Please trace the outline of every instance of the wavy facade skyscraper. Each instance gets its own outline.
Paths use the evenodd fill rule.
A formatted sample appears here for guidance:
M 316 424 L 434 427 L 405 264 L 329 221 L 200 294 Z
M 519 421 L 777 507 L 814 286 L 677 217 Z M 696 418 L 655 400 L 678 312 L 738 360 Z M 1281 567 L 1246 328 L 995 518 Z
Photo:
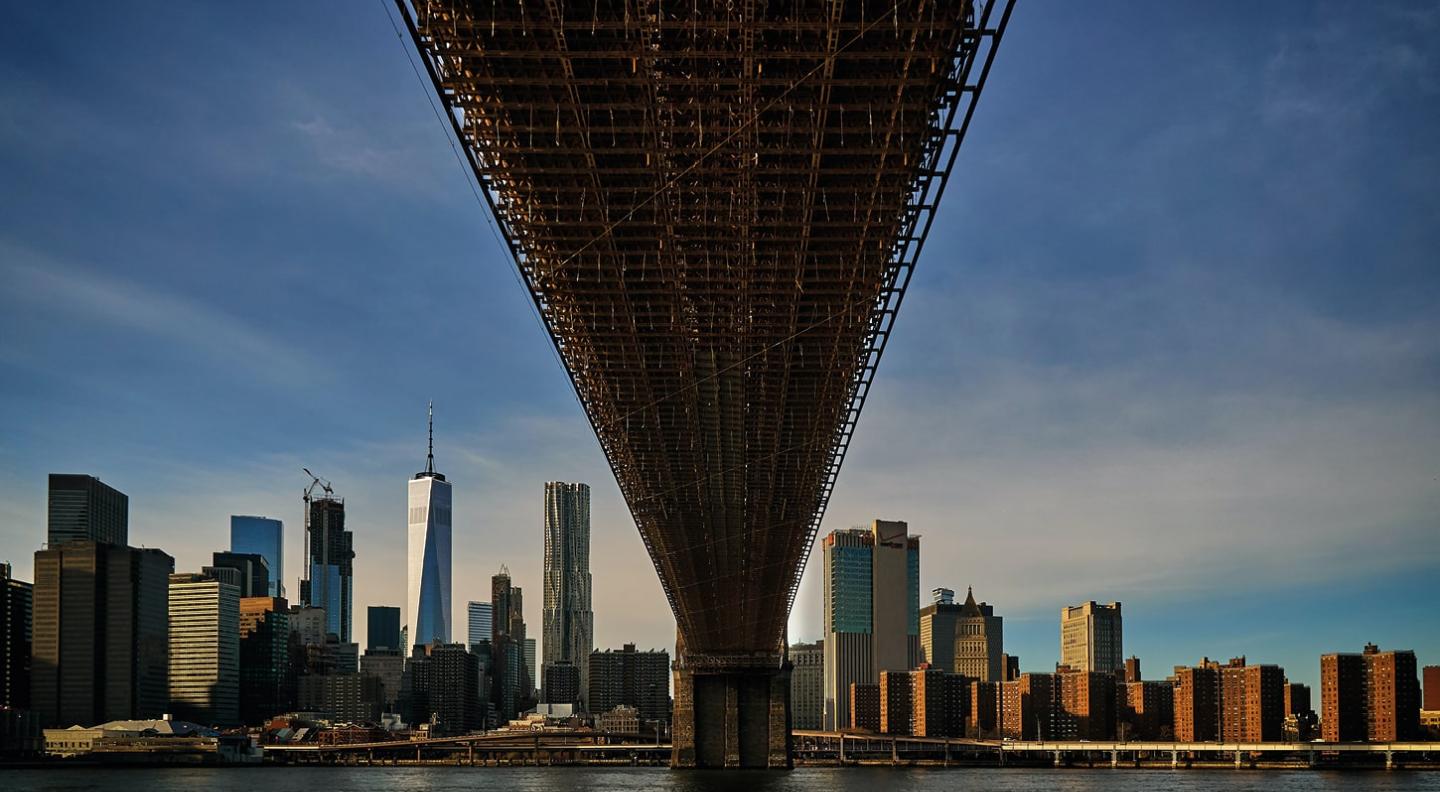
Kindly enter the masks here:
M 433 451 L 433 402 L 430 408 L 430 438 L 426 469 L 415 475 L 409 483 L 408 536 L 408 588 L 407 605 L 410 642 L 414 644 L 447 643 L 451 642 L 451 551 L 452 543 L 451 510 L 452 499 L 451 484 L 434 468 Z
M 588 661 L 593 647 L 593 618 L 591 602 L 590 545 L 590 490 L 587 484 L 558 482 L 545 484 L 543 643 L 543 666 L 540 672 L 543 686 L 547 668 L 554 664 L 565 661 L 579 668 L 582 705 L 588 686 Z

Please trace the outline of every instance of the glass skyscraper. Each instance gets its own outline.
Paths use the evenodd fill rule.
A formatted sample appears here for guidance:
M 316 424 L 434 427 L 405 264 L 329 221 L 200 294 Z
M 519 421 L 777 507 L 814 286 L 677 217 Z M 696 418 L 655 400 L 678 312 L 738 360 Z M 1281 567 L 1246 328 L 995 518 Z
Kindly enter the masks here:
M 405 652 L 406 648 L 401 646 L 400 608 L 387 606 L 369 606 L 367 610 L 367 651 L 390 650 Z
M 493 611 L 491 602 L 484 602 L 470 601 L 467 608 L 468 622 L 468 644 L 473 646 L 483 641 L 488 642 L 492 640 L 493 624 Z
M 415 645 L 427 645 L 436 642 L 447 644 L 451 641 L 451 522 L 452 490 L 444 475 L 435 471 L 433 455 L 433 408 L 432 404 L 430 440 L 426 469 L 417 474 L 409 481 L 408 498 L 408 586 L 407 607 L 409 612 L 410 640 Z
M 125 547 L 128 543 L 128 496 L 103 483 L 97 477 L 81 474 L 49 474 L 47 542 L 52 547 L 70 541 L 93 541 Z
M 283 560 L 284 556 L 284 533 L 282 521 L 266 517 L 237 515 L 230 518 L 230 551 L 234 553 L 256 554 L 265 558 L 270 577 L 269 588 L 271 597 L 285 597 Z
M 330 496 L 313 498 L 310 504 L 308 535 L 308 579 L 301 582 L 301 601 L 304 606 L 325 609 L 326 632 L 335 634 L 341 643 L 349 643 L 351 639 L 353 593 L 353 534 L 345 528 L 345 514 L 344 501 Z

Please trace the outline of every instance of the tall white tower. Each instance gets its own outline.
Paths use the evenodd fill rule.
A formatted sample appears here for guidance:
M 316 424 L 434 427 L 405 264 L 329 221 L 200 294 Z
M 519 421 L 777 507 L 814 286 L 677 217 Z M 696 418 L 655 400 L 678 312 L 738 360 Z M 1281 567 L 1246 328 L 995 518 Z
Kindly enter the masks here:
M 410 640 L 412 644 L 447 643 L 451 642 L 451 561 L 452 533 L 451 510 L 452 498 L 451 485 L 442 474 L 435 471 L 433 457 L 433 401 L 429 409 L 429 443 L 426 469 L 415 475 L 409 483 L 408 536 L 408 585 L 407 608 Z

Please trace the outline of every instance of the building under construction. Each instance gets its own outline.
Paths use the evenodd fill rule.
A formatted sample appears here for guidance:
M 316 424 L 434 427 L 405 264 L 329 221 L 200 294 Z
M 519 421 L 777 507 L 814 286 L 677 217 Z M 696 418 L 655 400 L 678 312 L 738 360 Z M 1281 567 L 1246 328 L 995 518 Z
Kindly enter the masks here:
M 789 609 L 816 530 L 1010 12 L 1011 0 L 881 0 L 488 2 L 396 0 L 427 74 L 514 260 L 598 437 L 658 572 L 678 623 L 674 745 L 678 766 L 789 766 L 789 717 L 783 639 Z

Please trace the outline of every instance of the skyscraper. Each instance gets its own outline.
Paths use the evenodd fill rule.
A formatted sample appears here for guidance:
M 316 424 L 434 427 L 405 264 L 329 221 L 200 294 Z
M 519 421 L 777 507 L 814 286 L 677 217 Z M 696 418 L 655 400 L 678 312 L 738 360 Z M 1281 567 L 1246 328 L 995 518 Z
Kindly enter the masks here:
M 1420 688 L 1415 653 L 1408 650 L 1393 650 L 1381 652 L 1375 644 L 1367 644 L 1362 654 L 1334 653 L 1321 656 L 1321 723 L 1323 740 L 1330 742 L 1365 740 L 1374 741 L 1416 740 L 1419 735 Z
M 239 722 L 240 595 L 238 587 L 205 575 L 181 573 L 169 575 L 169 686 L 170 712 L 179 718 L 209 725 L 233 725 Z
M 13 579 L 11 565 L 7 562 L 0 565 L 0 708 L 29 710 L 30 706 L 31 680 L 33 584 Z
M 285 597 L 284 574 L 284 550 L 283 522 L 277 519 L 257 516 L 233 515 L 230 519 L 230 551 L 234 553 L 257 554 L 265 558 L 270 578 L 270 597 Z
M 239 713 L 241 722 L 247 725 L 257 725 L 265 719 L 295 708 L 296 682 L 289 651 L 290 626 L 287 602 L 282 598 L 252 597 L 239 599 Z
M 1121 603 L 1113 602 L 1107 605 L 1089 601 L 1083 605 L 1061 608 L 1061 664 L 1080 671 L 1100 671 L 1105 672 L 1124 671 Z
M 526 641 L 526 628 L 523 617 L 523 593 L 520 587 L 512 586 L 508 569 L 503 566 L 492 578 L 492 595 L 493 617 L 491 647 L 493 692 L 491 698 L 496 708 L 496 714 L 503 721 L 513 718 L 531 698 L 534 684 L 525 655 Z
M 488 642 L 492 639 L 493 623 L 493 611 L 491 602 L 484 602 L 470 601 L 467 606 L 468 624 L 468 644 L 472 647 L 482 641 Z
M 435 471 L 433 455 L 433 402 L 430 408 L 430 426 L 426 468 L 413 476 L 409 483 L 408 538 L 408 589 L 407 606 L 409 614 L 410 639 L 414 644 L 451 643 L 451 594 L 452 490 L 444 475 Z
M 671 717 L 669 691 L 671 668 L 668 652 L 663 650 L 637 651 L 635 644 L 624 644 L 620 651 L 595 651 L 590 655 L 588 676 L 590 687 L 586 695 L 590 710 L 598 714 L 623 705 L 637 707 L 641 721 L 669 721 Z
M 947 672 L 961 674 L 972 679 L 989 682 L 1005 681 L 1006 675 L 1003 658 L 1003 618 L 994 615 L 993 607 L 986 603 L 975 603 L 973 591 L 967 590 L 967 597 L 962 605 L 942 599 L 920 610 L 920 628 L 921 660 Z
M 788 653 L 793 667 L 791 674 L 791 708 L 793 729 L 821 729 L 824 706 L 823 692 L 824 684 L 823 641 L 812 643 L 791 644 Z
M 168 576 L 173 570 L 173 558 L 159 550 L 123 547 L 91 541 L 75 541 L 36 552 L 32 637 L 32 707 L 42 727 L 92 725 L 112 720 L 158 718 L 168 710 Z
M 343 500 L 334 497 L 327 491 L 325 495 L 312 499 L 309 505 L 308 546 L 308 579 L 301 582 L 301 601 L 304 606 L 325 609 L 327 632 L 335 634 L 343 644 L 351 641 L 353 590 L 353 534 L 345 528 L 345 509 Z
M 527 697 L 535 693 L 534 687 L 540 682 L 537 673 L 537 665 L 538 655 L 536 639 L 526 637 L 523 642 L 523 652 L 525 672 L 529 687 L 526 691 Z
M 68 541 L 93 541 L 125 547 L 128 542 L 128 497 L 93 476 L 81 474 L 50 474 L 48 501 L 48 544 L 52 547 Z
M 408 648 L 401 646 L 400 608 L 385 606 L 369 606 L 367 612 L 367 651 L 393 650 L 405 652 Z
M 833 530 L 823 541 L 824 629 L 824 729 L 848 729 L 852 723 L 849 707 L 851 684 L 878 685 L 880 671 L 905 671 L 919 663 L 919 536 L 909 536 L 907 523 L 876 520 L 870 529 Z
M 212 554 L 212 566 L 202 569 L 203 574 L 213 574 L 214 570 L 229 569 L 238 572 L 235 581 L 239 588 L 241 597 L 267 597 L 272 589 L 268 562 L 262 554 L 252 553 L 238 553 L 232 552 L 217 552 Z
M 545 667 L 558 662 L 567 662 L 580 670 L 580 691 L 588 691 L 588 659 L 593 647 L 593 619 L 591 599 L 590 548 L 590 490 L 587 484 L 556 482 L 545 484 L 544 521 L 544 553 L 542 634 Z

